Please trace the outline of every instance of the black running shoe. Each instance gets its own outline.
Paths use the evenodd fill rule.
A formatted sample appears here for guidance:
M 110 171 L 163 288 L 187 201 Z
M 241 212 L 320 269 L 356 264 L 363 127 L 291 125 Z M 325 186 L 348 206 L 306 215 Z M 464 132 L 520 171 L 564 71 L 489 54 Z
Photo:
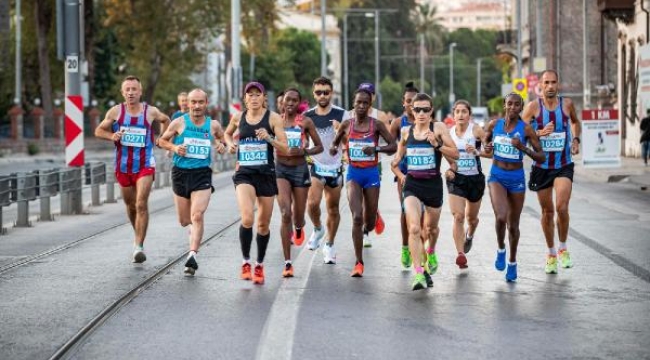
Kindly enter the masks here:
M 464 249 L 463 249 L 465 254 L 469 253 L 470 249 L 471 250 L 473 242 L 473 236 L 472 238 L 468 238 L 466 234 L 466 236 L 464 244 Z
M 193 276 L 198 268 L 198 264 L 196 261 L 194 256 L 190 256 L 187 260 L 185 264 L 184 274 L 189 276 Z
M 426 270 L 422 273 L 424 274 L 427 286 L 428 287 L 433 287 L 434 283 L 432 279 L 430 274 Z

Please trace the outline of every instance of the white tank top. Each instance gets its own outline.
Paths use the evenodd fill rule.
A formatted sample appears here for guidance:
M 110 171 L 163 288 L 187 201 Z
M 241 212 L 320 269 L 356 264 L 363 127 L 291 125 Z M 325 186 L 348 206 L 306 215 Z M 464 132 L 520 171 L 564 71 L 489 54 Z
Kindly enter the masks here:
M 450 135 L 456 146 L 459 152 L 459 158 L 456 162 L 457 166 L 457 173 L 469 176 L 479 174 L 479 155 L 472 153 L 467 153 L 466 149 L 466 145 L 469 144 L 475 145 L 476 139 L 473 134 L 473 128 L 474 124 L 470 122 L 464 134 L 460 137 L 457 136 L 456 131 L 456 125 L 453 126 L 450 131 Z

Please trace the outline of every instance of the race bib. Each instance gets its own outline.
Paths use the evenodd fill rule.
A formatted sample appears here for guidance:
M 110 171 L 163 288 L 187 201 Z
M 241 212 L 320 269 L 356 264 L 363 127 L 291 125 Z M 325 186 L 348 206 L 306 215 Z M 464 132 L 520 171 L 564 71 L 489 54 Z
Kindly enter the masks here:
M 474 153 L 469 153 L 464 150 L 459 150 L 459 158 L 456 162 L 457 166 L 457 172 L 467 174 L 473 173 L 477 173 L 478 171 L 476 156 Z
M 543 151 L 548 152 L 559 152 L 564 150 L 566 142 L 566 132 L 554 132 L 548 135 L 540 137 L 540 141 Z
M 340 174 L 339 173 L 338 169 L 329 170 L 322 167 L 316 164 L 314 164 L 314 170 L 317 175 L 325 177 L 336 177 Z
M 183 146 L 184 145 L 186 146 L 187 150 L 185 157 L 189 158 L 200 159 L 206 159 L 209 157 L 211 149 L 211 144 L 210 139 L 186 138 L 184 138 Z
M 133 127 L 123 126 L 119 129 L 123 133 L 120 142 L 122 146 L 136 147 L 140 148 L 145 147 L 145 140 L 147 132 L 146 128 L 140 127 Z
M 348 147 L 350 161 L 375 161 L 375 154 L 367 155 L 361 150 L 365 147 L 370 146 L 370 147 L 374 146 L 374 142 L 370 139 L 366 140 L 362 139 L 349 139 L 349 149 Z
M 289 148 L 298 148 L 302 147 L 302 133 L 300 129 L 292 128 L 287 128 L 289 129 L 285 129 L 285 131 L 287 138 Z
M 250 142 L 241 142 L 238 147 L 239 151 L 238 157 L 238 161 L 240 166 L 249 166 L 268 165 L 268 144 L 263 141 L 252 141 Z
M 430 146 L 426 146 L 420 147 L 415 146 L 411 147 L 407 147 L 406 152 L 407 166 L 408 170 L 428 170 L 435 169 L 436 165 L 436 161 L 435 152 L 434 148 Z
M 508 159 L 519 160 L 520 158 L 520 152 L 517 148 L 512 145 L 512 139 L 508 137 L 504 136 L 496 136 L 493 141 L 494 149 L 494 154 L 502 158 Z

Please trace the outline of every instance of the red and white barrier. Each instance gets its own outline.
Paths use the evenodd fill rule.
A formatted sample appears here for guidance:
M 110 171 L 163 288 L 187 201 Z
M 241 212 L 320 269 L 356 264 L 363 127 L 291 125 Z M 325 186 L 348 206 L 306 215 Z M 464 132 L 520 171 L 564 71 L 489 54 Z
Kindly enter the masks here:
M 66 146 L 65 151 L 66 162 L 67 166 L 84 166 L 84 144 L 83 121 L 83 107 L 82 96 L 78 95 L 71 95 L 66 97 L 65 104 L 65 142 Z

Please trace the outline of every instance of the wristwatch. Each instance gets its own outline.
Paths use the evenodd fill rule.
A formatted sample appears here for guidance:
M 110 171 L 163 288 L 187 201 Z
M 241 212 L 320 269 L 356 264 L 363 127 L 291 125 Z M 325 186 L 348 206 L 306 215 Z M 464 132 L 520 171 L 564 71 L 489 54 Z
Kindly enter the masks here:
M 580 137 L 573 137 L 573 140 L 577 140 L 577 141 L 580 145 L 581 141 Z
M 379 153 L 381 149 L 381 147 L 380 146 L 376 146 L 375 149 L 375 153 Z

